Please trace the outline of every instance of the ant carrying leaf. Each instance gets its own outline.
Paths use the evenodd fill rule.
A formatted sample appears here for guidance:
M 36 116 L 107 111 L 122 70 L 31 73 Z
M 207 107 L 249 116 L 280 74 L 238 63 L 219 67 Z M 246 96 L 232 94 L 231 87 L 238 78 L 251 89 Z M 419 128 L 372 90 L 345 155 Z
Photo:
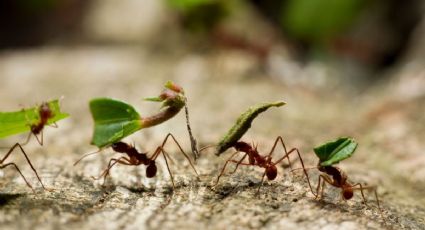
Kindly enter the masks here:
M 147 101 L 162 102 L 162 109 L 156 114 L 142 118 L 137 111 L 130 105 L 117 100 L 106 98 L 93 99 L 90 103 L 90 108 L 95 124 L 94 133 L 92 143 L 101 149 L 107 147 L 111 146 L 115 152 L 126 154 L 127 157 L 114 158 L 110 160 L 108 167 L 99 178 L 103 176 L 105 178 L 109 174 L 109 170 L 116 164 L 131 165 L 137 166 L 142 164 L 147 166 L 146 173 L 147 177 L 152 177 L 156 175 L 156 170 L 155 161 L 161 152 L 163 155 L 174 186 L 174 181 L 167 160 L 168 155 L 163 148 L 170 136 L 177 145 L 196 173 L 197 173 L 191 161 L 172 134 L 168 134 L 161 145 L 156 149 L 151 157 L 148 157 L 146 153 L 138 152 L 135 148 L 121 141 L 124 138 L 141 129 L 151 127 L 162 123 L 174 117 L 186 104 L 186 98 L 183 90 L 180 86 L 168 81 L 165 85 L 165 89 L 158 97 L 148 98 Z M 197 152 L 195 139 L 192 137 L 189 124 L 187 119 L 188 132 L 191 138 L 193 152 L 195 156 Z M 84 156 L 78 161 L 74 165 L 78 163 L 82 158 L 95 153 L 89 153 Z M 187 107 L 186 109 L 186 118 L 188 119 Z
M 317 199 L 322 199 L 326 183 L 334 187 L 341 189 L 341 196 L 344 200 L 348 200 L 352 198 L 355 190 L 360 190 L 364 203 L 367 207 L 367 201 L 364 194 L 364 190 L 373 190 L 379 210 L 382 213 L 376 189 L 376 186 L 367 186 L 357 183 L 349 182 L 347 174 L 341 169 L 333 165 L 352 156 L 358 145 L 354 139 L 347 137 L 342 137 L 314 148 L 314 151 L 319 159 L 317 169 L 324 174 L 319 175 L 318 184 L 316 189 L 316 193 L 313 193 Z
M 0 138 L 2 138 L 26 132 L 31 131 L 30 135 L 32 134 L 37 135 L 41 133 L 45 125 L 51 125 L 58 121 L 68 117 L 69 115 L 60 111 L 59 100 L 52 100 L 54 101 L 45 102 L 38 106 L 32 108 L 24 109 L 20 111 L 12 112 L 0 112 Z
M 240 115 L 235 124 L 220 141 L 216 149 L 216 155 L 220 154 L 232 147 L 236 150 L 228 159 L 224 165 L 215 183 L 217 185 L 222 175 L 224 175 L 226 167 L 230 163 L 236 164 L 232 173 L 235 173 L 237 169 L 240 165 L 249 166 L 257 166 L 265 169 L 258 190 L 259 191 L 263 183 L 265 176 L 267 176 L 268 180 L 274 180 L 278 174 L 276 165 L 278 164 L 286 158 L 291 166 L 289 155 L 296 152 L 304 169 L 304 164 L 298 149 L 297 148 L 293 148 L 288 151 L 281 136 L 277 137 L 270 151 L 267 155 L 262 155 L 258 152 L 257 147 L 248 143 L 243 141 L 239 141 L 241 138 L 251 126 L 251 124 L 256 117 L 261 113 L 272 107 L 279 107 L 287 103 L 284 102 L 277 102 L 275 103 L 266 103 L 251 107 L 245 112 Z M 274 161 L 272 155 L 279 143 L 284 148 L 284 156 Z M 233 159 L 241 152 L 245 154 L 238 160 Z M 305 171 L 309 184 L 310 184 L 308 175 Z M 248 157 L 248 163 L 243 161 Z
M 69 116 L 69 115 L 60 111 L 59 100 L 54 100 L 49 102 L 44 102 L 39 106 L 15 112 L 0 112 L 0 138 L 21 133 L 30 131 L 28 138 L 23 144 L 15 143 L 0 161 L 0 168 L 4 168 L 10 166 L 14 166 L 29 187 L 32 189 L 32 187 L 28 182 L 16 164 L 12 162 L 10 163 L 4 163 L 17 147 L 22 152 L 31 168 L 36 175 L 38 180 L 44 189 L 46 189 L 39 176 L 28 157 L 22 146 L 28 143 L 32 135 L 34 135 L 40 145 L 43 145 L 43 131 L 45 126 L 54 124 L 57 128 L 56 122 Z M 41 136 L 39 140 L 37 134 Z
M 140 152 L 133 146 L 123 142 L 117 142 L 111 145 L 111 147 L 115 152 L 128 155 L 117 158 L 112 158 L 109 162 L 107 168 L 102 172 L 100 176 L 91 178 L 96 180 L 104 178 L 104 184 L 107 177 L 110 173 L 110 170 L 117 164 L 125 165 L 130 166 L 136 166 L 143 165 L 147 166 L 146 169 L 146 177 L 151 178 L 156 176 L 157 171 L 156 160 L 161 153 L 164 159 L 172 182 L 173 188 L 175 188 L 174 178 L 169 166 L 168 160 L 171 159 L 169 155 L 164 148 L 165 145 L 170 137 L 178 147 L 180 151 L 184 156 L 187 160 L 197 176 L 199 175 L 188 156 L 184 151 L 179 143 L 170 132 L 165 138 L 162 144 L 158 146 L 151 156 L 149 158 L 148 153 Z M 74 163 L 74 165 L 78 164 L 80 160 L 94 153 L 89 153 L 84 156 Z
M 165 90 L 157 97 L 148 98 L 144 100 L 158 102 L 162 102 L 161 110 L 158 113 L 151 116 L 141 117 L 134 107 L 124 102 L 118 100 L 107 98 L 98 98 L 90 101 L 90 110 L 94 120 L 95 125 L 93 137 L 91 143 L 101 148 L 111 145 L 141 129 L 158 125 L 170 119 L 180 112 L 181 109 L 186 106 L 186 102 L 187 100 L 181 87 L 169 81 L 165 85 Z M 196 159 L 198 155 L 198 152 L 196 146 L 196 141 L 193 137 L 191 131 L 188 118 L 187 106 L 184 111 L 186 111 L 187 125 L 192 145 L 192 151 Z

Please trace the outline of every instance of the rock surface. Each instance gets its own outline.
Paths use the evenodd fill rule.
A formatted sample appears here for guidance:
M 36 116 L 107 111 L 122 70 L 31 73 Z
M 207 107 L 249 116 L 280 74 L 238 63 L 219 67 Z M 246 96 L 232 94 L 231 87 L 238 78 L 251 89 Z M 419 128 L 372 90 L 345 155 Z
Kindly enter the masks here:
M 60 122 L 58 129 L 47 127 L 45 131 L 45 146 L 39 147 L 34 140 L 25 148 L 43 181 L 53 191 L 43 191 L 20 153 L 16 152 L 11 159 L 18 164 L 38 192 L 33 193 L 13 169 L 3 169 L 0 181 L 0 225 L 2 229 L 244 229 L 425 229 L 425 158 L 424 151 L 425 123 L 423 91 L 414 82 L 409 85 L 409 78 L 423 80 L 423 69 L 402 69 L 389 83 L 367 86 L 359 90 L 328 82 L 312 86 L 307 84 L 289 85 L 267 78 L 249 55 L 237 52 L 223 51 L 203 53 L 183 52 L 154 52 L 143 46 L 82 46 L 73 48 L 47 47 L 32 50 L 1 52 L 0 57 L 0 107 L 2 111 L 16 110 L 24 106 L 31 106 L 42 101 L 63 96 L 63 110 L 71 113 L 71 118 Z M 318 144 L 338 136 L 349 135 L 357 139 L 360 144 L 355 156 L 339 165 L 348 173 L 350 180 L 377 186 L 383 212 L 381 216 L 372 193 L 365 193 L 370 205 L 364 206 L 359 192 L 348 202 L 340 201 L 339 190 L 327 187 L 324 199 L 317 201 L 310 193 L 305 179 L 301 173 L 291 174 L 286 161 L 278 166 L 279 175 L 275 181 L 266 181 L 256 196 L 263 171 L 256 167 L 240 167 L 235 174 L 223 176 L 216 188 L 212 186 L 230 151 L 220 157 L 214 156 L 212 149 L 206 150 L 195 165 L 200 173 L 199 180 L 172 142 L 165 146 L 174 158 L 171 168 L 176 181 L 174 191 L 164 163 L 160 160 L 158 174 L 155 179 L 146 179 L 144 166 L 134 167 L 116 166 L 105 186 L 90 177 L 99 175 L 113 155 L 112 150 L 106 149 L 73 167 L 73 163 L 85 153 L 97 150 L 89 144 L 92 131 L 92 122 L 87 103 L 91 98 L 107 96 L 127 101 L 139 109 L 141 115 L 154 113 L 158 108 L 156 104 L 141 101 L 144 97 L 157 95 L 165 81 L 169 79 L 181 84 L 187 93 L 193 131 L 201 146 L 213 144 L 231 127 L 237 116 L 249 106 L 261 102 L 283 100 L 289 103 L 281 108 L 274 108 L 258 117 L 243 140 L 258 143 L 260 152 L 268 153 L 276 137 L 282 135 L 288 147 L 298 147 L 307 165 L 313 166 L 317 163 L 311 149 Z M 175 118 L 157 127 L 140 131 L 126 140 L 135 142 L 139 150 L 152 151 L 170 131 L 189 152 L 190 146 L 183 113 Z M 0 146 L 9 146 L 18 141 L 22 143 L 26 135 L 1 140 Z M 323 78 L 324 70 L 315 64 L 311 79 Z M 309 174 L 316 186 L 318 174 L 317 170 L 310 170 Z M 280 148 L 273 156 L 276 160 L 283 153 Z M 420 76 L 416 78 L 398 77 L 410 75 Z M 300 164 L 293 155 L 296 169 Z M 411 96 L 412 89 L 420 92 Z

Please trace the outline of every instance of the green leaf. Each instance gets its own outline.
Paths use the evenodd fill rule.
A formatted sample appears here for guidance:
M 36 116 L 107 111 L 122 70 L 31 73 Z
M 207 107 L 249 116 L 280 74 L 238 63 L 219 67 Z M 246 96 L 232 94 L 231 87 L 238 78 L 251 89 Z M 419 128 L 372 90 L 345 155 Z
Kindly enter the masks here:
M 0 138 L 8 137 L 9 136 L 26 132 L 31 131 L 31 125 L 38 123 L 40 119 L 39 114 L 39 106 L 34 107 L 14 112 L 0 112 Z M 47 124 L 48 125 L 65 118 L 69 116 L 69 114 L 60 112 L 59 100 L 54 100 L 47 102 L 49 107 L 53 114 L 52 118 L 48 119 Z
M 95 125 L 93 137 L 91 143 L 101 148 L 119 141 L 123 138 L 141 129 L 142 127 L 141 118 L 137 111 L 130 105 L 120 101 L 108 98 L 98 98 L 90 101 L 90 109 Z
M 324 144 L 315 148 L 314 149 L 315 154 L 319 157 L 321 166 L 330 166 L 350 157 L 354 152 L 358 144 L 356 143 L 354 139 L 347 137 L 343 137 L 330 142 Z
M 274 103 L 265 103 L 255 106 L 251 107 L 246 111 L 240 115 L 235 124 L 226 134 L 220 141 L 218 145 L 216 151 L 217 149 L 216 156 L 222 153 L 235 144 L 246 132 L 251 126 L 252 121 L 261 113 L 265 111 L 271 107 L 279 107 L 286 104 L 285 102 L 276 102 Z

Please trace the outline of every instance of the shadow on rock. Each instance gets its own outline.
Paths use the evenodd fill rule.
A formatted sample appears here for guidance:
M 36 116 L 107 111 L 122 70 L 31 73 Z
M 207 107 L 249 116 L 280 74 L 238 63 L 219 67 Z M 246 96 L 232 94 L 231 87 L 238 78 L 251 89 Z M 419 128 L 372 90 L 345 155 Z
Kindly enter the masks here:
M 22 196 L 24 196 L 24 194 L 1 194 L 0 192 L 0 207 L 2 207 L 8 204 L 12 201 Z

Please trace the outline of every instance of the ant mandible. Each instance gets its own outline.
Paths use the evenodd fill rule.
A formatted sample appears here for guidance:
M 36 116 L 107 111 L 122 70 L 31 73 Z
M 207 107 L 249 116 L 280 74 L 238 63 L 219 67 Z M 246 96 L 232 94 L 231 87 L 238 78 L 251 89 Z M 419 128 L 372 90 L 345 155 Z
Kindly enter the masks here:
M 261 156 L 257 150 L 257 146 L 254 146 L 240 140 L 231 146 L 237 151 L 231 155 L 226 162 L 219 175 L 214 185 L 215 186 L 217 185 L 221 177 L 224 173 L 227 166 L 229 162 L 236 164 L 235 168 L 231 174 L 235 173 L 239 165 L 252 166 L 258 166 L 265 169 L 264 173 L 263 173 L 260 185 L 257 192 L 258 193 L 264 181 L 264 177 L 267 176 L 268 180 L 274 180 L 277 175 L 277 169 L 276 165 L 286 158 L 288 159 L 289 166 L 292 168 L 290 159 L 289 155 L 296 152 L 299 158 L 309 185 L 311 191 L 313 191 L 311 185 L 308 175 L 304 167 L 304 164 L 298 149 L 297 148 L 293 148 L 288 151 L 281 136 L 278 136 L 276 139 L 272 148 L 267 156 Z M 282 145 L 285 152 L 284 156 L 274 162 L 272 160 L 272 155 L 275 149 L 279 143 Z M 243 152 L 244 154 L 242 158 L 237 161 L 233 159 L 239 152 Z M 248 155 L 248 163 L 243 162 Z
M 199 175 L 188 156 L 184 151 L 181 146 L 173 135 L 170 132 L 165 138 L 161 145 L 155 150 L 151 157 L 147 157 L 147 153 L 138 152 L 136 148 L 133 146 L 123 142 L 117 142 L 111 145 L 111 148 L 116 152 L 128 155 L 117 158 L 112 158 L 109 162 L 107 168 L 97 177 L 91 177 L 96 180 L 103 178 L 105 184 L 106 179 L 109 174 L 112 167 L 117 164 L 137 166 L 142 164 L 147 166 L 146 169 L 146 176 L 149 178 L 155 177 L 157 172 L 157 168 L 156 163 L 157 158 L 162 152 L 172 183 L 174 189 L 175 187 L 174 179 L 169 166 L 167 158 L 171 159 L 167 152 L 163 149 L 169 137 L 175 142 L 178 147 L 180 151 L 188 161 L 197 176 Z M 89 155 L 95 153 L 89 153 L 84 156 L 73 164 L 75 165 L 84 158 Z

